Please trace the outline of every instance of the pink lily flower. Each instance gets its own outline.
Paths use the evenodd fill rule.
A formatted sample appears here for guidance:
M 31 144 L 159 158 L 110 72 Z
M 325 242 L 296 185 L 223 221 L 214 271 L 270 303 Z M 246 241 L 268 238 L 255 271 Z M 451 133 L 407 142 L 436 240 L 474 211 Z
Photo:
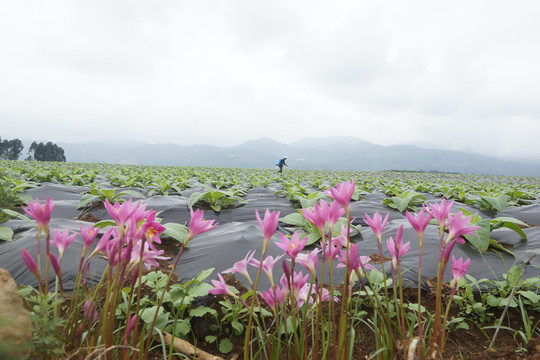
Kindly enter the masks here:
M 446 199 L 442 199 L 441 203 L 440 204 L 434 203 L 429 204 L 429 209 L 424 207 L 425 209 L 435 217 L 441 226 L 445 224 L 446 220 L 449 215 L 454 202 L 452 201 L 447 203 Z
M 167 257 L 161 256 L 164 252 L 164 250 L 155 251 L 149 249 L 149 243 L 145 241 L 144 245 L 142 261 L 146 268 L 150 270 L 152 266 L 159 266 L 158 260 L 167 260 L 171 258 Z M 133 247 L 131 253 L 131 257 L 130 262 L 137 265 L 140 261 L 141 248 L 143 241 L 139 240 Z
M 186 240 L 186 244 L 195 236 L 201 233 L 208 231 L 212 229 L 218 225 L 214 220 L 204 220 L 204 211 L 197 209 L 194 213 L 192 208 L 190 208 L 191 218 L 189 226 L 189 230 L 188 235 Z
M 331 230 L 340 218 L 341 217 L 345 215 L 345 209 L 341 208 L 339 203 L 335 201 L 328 207 L 327 222 L 329 227 Z
M 320 206 L 316 202 L 313 208 L 309 208 L 303 209 L 301 211 L 304 217 L 318 229 L 321 234 L 324 234 L 327 216 L 328 208 L 328 203 L 322 200 L 320 200 L 321 206 Z
M 83 251 L 86 251 L 91 245 L 99 233 L 100 229 L 99 227 L 95 227 L 95 228 L 91 226 L 83 227 L 81 224 L 80 233 L 84 243 Z
M 431 219 L 433 216 L 430 212 L 426 212 L 424 216 L 424 211 L 422 208 L 416 215 L 410 214 L 408 210 L 406 213 L 406 216 L 409 222 L 413 227 L 419 236 L 421 236 L 424 232 Z
M 299 253 L 296 258 L 296 261 L 309 271 L 311 272 L 311 274 L 315 276 L 316 272 L 316 269 L 318 261 L 318 254 L 319 250 L 320 249 L 316 248 L 311 252 L 306 254 L 307 253 Z
M 246 256 L 243 260 L 234 263 L 233 267 L 222 272 L 225 273 L 239 273 L 246 277 L 250 283 L 251 284 L 252 284 L 252 280 L 247 269 L 247 265 L 250 264 L 254 256 L 255 252 L 255 250 L 248 252 Z
M 329 196 L 339 203 L 343 208 L 348 210 L 351 199 L 354 192 L 355 184 L 355 180 L 341 183 L 337 183 L 335 188 L 330 188 L 330 190 L 324 192 Z
M 307 236 L 300 240 L 299 241 L 299 236 L 298 232 L 294 232 L 294 233 L 291 239 L 287 238 L 284 234 L 280 234 L 281 239 L 281 243 L 278 242 L 274 242 L 275 244 L 286 252 L 286 254 L 292 258 L 296 258 L 299 252 L 303 250 L 307 242 Z
M 270 280 L 273 285 L 273 267 L 277 261 L 281 259 L 283 255 L 284 254 L 280 255 L 275 259 L 271 256 L 267 256 L 263 261 L 262 266 L 259 260 L 252 258 L 250 262 L 251 265 L 257 268 L 261 267 L 261 268 L 266 274 Z
M 28 209 L 22 206 L 22 209 L 30 216 L 35 219 L 39 228 L 48 228 L 50 221 L 52 212 L 54 208 L 54 204 L 48 196 L 44 205 L 43 206 L 37 198 L 34 203 L 30 202 L 27 203 Z
M 375 234 L 380 244 L 382 240 L 382 232 L 388 221 L 389 214 L 387 214 L 383 221 L 381 214 L 377 212 L 377 213 L 374 214 L 373 218 L 370 218 L 368 214 L 365 214 L 364 220 L 370 227 Z
M 93 256 L 97 253 L 101 251 L 106 250 L 110 245 L 112 243 L 116 241 L 119 241 L 119 235 L 116 228 L 112 227 L 110 227 L 101 237 L 93 251 L 89 257 L 89 258 Z
M 133 204 L 134 210 L 130 217 L 134 219 L 137 224 L 143 220 L 148 218 L 153 211 L 155 215 L 155 211 L 151 210 L 146 210 L 146 204 L 144 204 L 140 205 L 140 202 L 136 202 L 138 203 L 134 205 Z
M 305 277 L 301 271 L 299 272 L 294 272 L 292 281 L 294 285 L 293 290 L 293 292 L 296 296 L 300 290 L 307 282 L 309 278 L 309 274 L 306 274 Z M 289 279 L 284 273 L 280 279 L 280 283 L 281 287 L 285 294 L 286 295 L 288 294 L 290 285 L 289 283 Z
M 463 241 L 460 237 L 464 235 L 471 234 L 475 231 L 481 227 L 477 226 L 467 226 L 470 222 L 472 216 L 463 217 L 462 211 L 459 211 L 453 218 L 450 214 L 448 217 L 448 228 L 449 232 L 447 237 L 446 242 L 447 243 L 455 237 L 460 243 L 459 238 Z
M 50 253 L 49 256 L 50 261 L 53 268 L 57 276 L 61 279 L 61 274 L 62 276 L 60 264 L 58 260 L 54 255 L 55 254 Z
M 410 241 L 402 245 L 402 240 L 403 226 L 399 226 L 401 227 L 397 230 L 396 241 L 391 236 L 387 241 L 387 247 L 392 256 L 392 264 L 393 268 L 396 268 L 400 257 L 404 255 L 409 251 L 410 247 Z
M 163 233 L 166 228 L 160 223 L 155 220 L 156 211 L 152 211 L 146 219 L 145 223 L 143 224 L 143 228 L 145 233 L 146 239 L 151 242 L 155 242 L 161 245 L 161 240 L 159 234 Z
M 468 270 L 470 263 L 470 259 L 467 259 L 464 263 L 463 258 L 459 258 L 459 260 L 456 260 L 454 256 L 452 256 L 452 277 L 455 283 L 456 283 L 465 276 Z
M 297 308 L 300 309 L 307 301 L 311 304 L 315 302 L 319 304 L 319 297 L 321 302 L 328 302 L 330 299 L 329 290 L 325 288 L 322 288 L 322 293 L 320 298 L 319 295 L 319 289 L 314 285 L 311 290 L 311 295 L 309 292 L 310 284 L 306 283 L 300 290 L 298 296 Z M 339 298 L 336 296 L 334 296 L 334 301 L 339 303 Z
M 349 251 L 349 264 L 348 262 L 349 268 L 348 267 L 349 276 L 353 271 L 358 272 L 362 269 L 365 273 L 365 269 L 375 269 L 372 265 L 368 263 L 370 259 L 369 256 L 359 256 L 358 244 L 351 244 Z M 347 253 L 346 249 L 343 249 L 338 257 L 340 264 L 337 265 L 338 269 L 346 266 L 346 260 Z
M 236 295 L 234 294 L 229 290 L 227 285 L 224 279 L 221 274 L 218 273 L 219 281 L 215 280 L 211 280 L 215 288 L 213 289 L 208 290 L 208 292 L 214 295 L 230 295 L 236 297 Z
M 263 238 L 264 236 L 263 245 L 263 257 L 266 252 L 267 246 L 270 239 L 276 231 L 279 219 L 279 211 L 274 211 L 270 212 L 268 209 L 265 211 L 264 222 L 260 217 L 258 211 L 255 212 L 257 220 L 263 232 Z
M 129 320 L 126 326 L 125 339 L 124 338 L 125 344 L 129 344 L 129 340 L 133 331 L 133 329 L 135 325 L 137 322 L 138 318 L 137 314 L 134 314 Z
M 36 263 L 31 255 L 25 248 L 21 249 L 21 254 L 23 261 L 27 267 L 30 272 L 36 276 L 39 276 L 39 270 Z
M 464 240 L 458 237 L 452 240 L 447 244 L 446 245 L 444 244 L 441 246 L 445 246 L 444 249 L 442 257 L 442 260 L 445 267 L 447 264 L 452 250 L 456 243 L 457 242 L 461 243 L 462 245 L 464 242 Z
M 86 316 L 88 321 L 94 322 L 98 319 L 98 315 L 95 302 L 91 299 L 89 299 L 85 301 L 83 308 L 83 312 L 85 316 Z
M 323 250 L 323 255 L 326 259 L 330 261 L 334 261 L 336 257 L 339 253 L 342 247 L 347 246 L 347 230 L 342 223 L 341 230 L 341 234 L 336 237 L 331 239 L 326 245 Z M 321 241 L 321 249 L 323 245 Z
M 131 199 L 121 204 L 117 202 L 112 206 L 106 198 L 104 205 L 107 211 L 111 217 L 116 223 L 119 229 L 123 229 L 124 226 L 128 218 L 130 218 L 137 209 L 140 203 L 133 205 Z
M 69 231 L 70 230 L 66 229 L 62 232 L 58 231 L 60 230 L 55 230 L 54 234 L 54 238 L 50 243 L 57 247 L 59 254 L 59 259 L 61 260 L 64 251 L 74 240 L 77 236 L 77 233 L 70 235 L 69 236 Z
M 276 305 L 277 305 L 281 306 L 283 302 L 284 298 L 284 292 L 278 287 L 276 287 L 275 290 L 271 288 L 265 292 L 266 291 L 261 291 L 259 294 L 272 309 L 276 310 Z M 274 294 L 274 290 L 275 292 L 275 297 Z

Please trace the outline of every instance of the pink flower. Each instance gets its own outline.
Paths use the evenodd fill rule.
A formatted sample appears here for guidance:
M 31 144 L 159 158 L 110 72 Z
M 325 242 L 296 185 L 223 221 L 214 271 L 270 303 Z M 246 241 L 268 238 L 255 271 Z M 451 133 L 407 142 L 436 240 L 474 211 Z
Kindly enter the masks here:
M 445 245 L 446 244 L 442 244 L 442 245 L 444 248 L 442 259 L 444 266 L 446 266 L 452 250 L 458 240 L 461 240 L 461 242 L 459 243 L 463 244 L 464 242 L 464 240 L 458 237 L 453 239 L 450 242 Z
M 212 229 L 218 225 L 218 223 L 214 224 L 214 220 L 204 220 L 204 211 L 197 209 L 194 213 L 192 208 L 190 208 L 191 218 L 189 226 L 189 230 L 188 235 L 186 240 L 186 244 L 195 236 L 201 233 L 208 231 Z
M 441 226 L 445 223 L 448 216 L 453 205 L 453 201 L 447 203 L 446 199 L 442 199 L 440 205 L 436 203 L 432 203 L 429 205 L 429 209 L 425 208 L 425 209 L 435 217 Z
M 54 235 L 54 239 L 50 242 L 55 246 L 56 246 L 59 252 L 59 259 L 61 260 L 64 251 L 74 240 L 77 236 L 77 233 L 70 235 L 69 236 L 69 231 L 70 230 L 66 229 L 62 232 L 58 231 L 60 230 L 55 230 Z
M 311 287 L 310 284 L 306 283 L 300 290 L 298 296 L 297 308 L 300 309 L 306 302 L 313 303 L 315 302 L 319 303 L 319 290 L 316 286 Z M 321 293 L 320 301 L 326 302 L 330 301 L 329 290 L 323 287 Z M 334 295 L 334 301 L 338 302 L 339 298 Z M 310 286 L 311 288 L 311 294 L 309 294 Z
M 342 183 L 337 183 L 335 188 L 330 188 L 330 190 L 324 192 L 329 196 L 339 203 L 344 209 L 348 209 L 350 204 L 351 198 L 354 192 L 355 184 L 355 180 Z
M 43 206 L 37 198 L 34 203 L 30 202 L 27 203 L 28 209 L 22 207 L 23 210 L 30 216 L 36 220 L 38 227 L 48 228 L 50 221 L 52 212 L 54 208 L 54 204 L 48 196 L 44 205 Z
M 455 237 L 459 243 L 459 238 L 464 235 L 470 234 L 480 228 L 479 226 L 467 226 L 471 220 L 472 216 L 463 217 L 462 211 L 459 211 L 453 218 L 450 214 L 448 217 L 448 227 L 449 233 L 446 242 L 447 243 Z
M 237 296 L 234 294 L 229 290 L 225 281 L 221 274 L 218 273 L 219 281 L 215 280 L 211 280 L 215 288 L 214 289 L 210 289 L 208 292 L 214 295 L 226 295 Z
M 319 203 L 315 203 L 314 208 L 302 209 L 302 213 L 306 219 L 314 225 L 319 231 L 322 235 L 324 232 L 326 223 L 328 223 L 329 228 L 332 229 L 335 224 L 339 219 L 339 218 L 345 214 L 345 210 L 340 207 L 339 203 L 335 201 L 330 205 L 322 199 Z
M 89 299 L 85 301 L 83 308 L 83 312 L 86 317 L 88 321 L 94 322 L 98 319 L 98 315 L 95 302 L 91 299 Z
M 328 206 L 327 202 L 320 200 L 321 206 L 319 206 L 316 202 L 313 209 L 309 208 L 303 209 L 301 211 L 304 217 L 318 229 L 322 235 L 325 231 L 325 227 L 327 218 Z
M 146 268 L 149 269 L 153 266 L 159 266 L 158 260 L 167 260 L 171 258 L 167 257 L 159 256 L 164 253 L 164 250 L 155 251 L 149 249 L 149 244 L 145 240 L 144 244 L 144 248 L 142 253 L 142 261 Z M 130 262 L 134 264 L 138 264 L 141 259 L 140 255 L 141 253 L 141 248 L 142 240 L 139 240 L 133 247 L 131 254 Z
M 130 218 L 137 209 L 139 205 L 139 202 L 135 205 L 132 204 L 132 200 L 130 199 L 122 204 L 117 202 L 112 206 L 106 198 L 104 205 L 107 211 L 111 217 L 117 224 L 118 228 L 123 229 L 124 225 L 129 217 Z
M 424 232 L 431 219 L 433 216 L 428 211 L 424 216 L 424 211 L 422 208 L 416 215 L 416 216 L 412 214 L 407 211 L 406 216 L 409 222 L 413 227 L 419 236 L 421 236 Z
M 410 242 L 405 243 L 407 244 L 402 244 L 402 238 L 403 226 L 400 226 L 397 232 L 396 241 L 391 236 L 387 241 L 387 247 L 392 256 L 392 265 L 394 268 L 396 267 L 400 257 L 404 255 L 409 251 L 410 247 Z
M 383 221 L 381 214 L 377 212 L 377 213 L 374 214 L 373 219 L 368 216 L 370 215 L 366 214 L 365 215 L 365 219 L 364 217 L 365 222 L 369 225 L 377 237 L 379 244 L 382 240 L 382 234 L 383 230 L 387 223 L 389 214 L 387 214 Z
M 30 272 L 37 276 L 39 276 L 39 271 L 37 265 L 32 256 L 25 248 L 21 249 L 21 255 L 24 262 Z
M 161 240 L 159 234 L 163 233 L 166 228 L 159 222 L 155 221 L 155 217 L 156 213 L 155 211 L 151 211 L 144 224 L 143 225 L 143 229 L 145 233 L 147 241 L 154 242 L 161 244 Z
M 56 274 L 60 279 L 61 277 L 61 269 L 60 264 L 58 260 L 54 255 L 55 254 L 50 253 L 49 256 L 50 261 L 53 268 Z
M 303 266 L 309 271 L 310 271 L 312 275 L 315 275 L 318 261 L 318 254 L 319 250 L 320 249 L 316 248 L 311 252 L 306 254 L 307 253 L 299 253 L 296 258 L 296 261 Z
M 341 230 L 341 235 L 331 239 L 332 240 L 328 242 L 323 250 L 323 256 L 328 260 L 333 261 L 339 253 L 342 247 L 347 246 L 347 230 L 342 223 Z M 321 245 L 322 248 L 322 242 Z
M 126 326 L 125 339 L 125 343 L 128 344 L 134 327 L 137 322 L 138 318 L 137 314 L 134 314 L 129 320 Z
M 281 243 L 277 242 L 274 242 L 277 246 L 284 250 L 291 258 L 296 258 L 299 252 L 303 250 L 307 242 L 307 236 L 300 240 L 299 241 L 299 236 L 298 232 L 294 232 L 294 233 L 291 239 L 287 238 L 284 234 L 280 234 L 281 239 Z
M 279 219 L 279 212 L 275 211 L 270 212 L 268 209 L 265 211 L 264 222 L 260 217 L 258 211 L 255 212 L 257 220 L 263 232 L 263 238 L 264 236 L 263 245 L 263 257 L 266 252 L 267 246 L 270 239 L 276 231 Z
M 255 253 L 255 250 L 254 250 L 247 253 L 246 257 L 242 260 L 235 263 L 234 263 L 233 267 L 222 272 L 225 273 L 239 273 L 246 277 L 251 284 L 253 282 L 252 281 L 249 274 L 247 269 L 247 265 L 251 262 Z
M 296 296 L 300 290 L 307 282 L 309 278 L 309 274 L 306 274 L 305 277 L 301 271 L 299 272 L 294 272 L 292 280 L 292 284 L 289 283 L 289 277 L 285 275 L 284 273 L 280 279 L 280 283 L 281 287 L 285 294 L 286 295 L 289 291 L 289 287 L 291 287 L 294 283 L 293 292 Z
M 284 293 L 279 287 L 275 287 L 275 297 L 274 294 L 274 290 L 271 288 L 265 292 L 263 290 L 259 293 L 260 295 L 265 301 L 268 305 L 270 307 L 275 310 L 276 308 L 276 304 L 280 306 L 283 302 L 284 298 Z
M 454 256 L 452 256 L 452 277 L 453 279 L 456 283 L 465 276 L 468 270 L 470 262 L 470 259 L 468 259 L 464 262 L 463 263 L 463 258 L 459 258 L 459 260 L 456 260 Z
M 345 215 L 345 209 L 341 208 L 339 203 L 335 201 L 329 206 L 327 214 L 327 222 L 330 229 L 334 228 L 333 227 L 342 216 Z
M 359 256 L 358 244 L 350 244 L 349 255 L 348 271 L 350 275 L 353 271 L 358 272 L 362 269 L 362 270 L 369 269 L 374 269 L 374 267 L 368 263 L 370 259 L 369 256 Z M 347 252 L 345 248 L 338 257 L 340 264 L 337 265 L 338 268 L 346 267 Z
M 272 274 L 274 264 L 284 256 L 282 254 L 275 259 L 271 256 L 268 256 L 263 260 L 262 267 L 260 261 L 253 258 L 251 259 L 250 264 L 258 269 L 261 265 L 261 269 L 266 273 L 272 284 L 273 282 L 273 272 Z
M 84 243 L 84 248 L 85 250 L 89 248 L 99 233 L 100 228 L 98 227 L 95 228 L 91 226 L 83 227 L 81 224 L 80 233 Z
M 110 247 L 111 244 L 117 241 L 119 241 L 119 235 L 116 228 L 112 227 L 110 227 L 101 237 L 92 253 L 90 257 L 97 253 L 97 252 L 105 250 Z

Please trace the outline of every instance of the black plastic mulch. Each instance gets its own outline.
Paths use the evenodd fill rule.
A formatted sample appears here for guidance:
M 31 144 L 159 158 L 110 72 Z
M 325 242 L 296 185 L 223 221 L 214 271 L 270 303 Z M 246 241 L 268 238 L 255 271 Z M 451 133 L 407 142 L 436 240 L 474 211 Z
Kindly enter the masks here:
M 255 218 L 256 209 L 263 216 L 266 209 L 279 211 L 281 217 L 297 211 L 287 199 L 274 194 L 275 189 L 258 188 L 249 190 L 245 198 L 246 204 L 235 206 L 217 213 L 211 210 L 205 211 L 205 218 L 218 220 L 219 224 L 214 230 L 196 236 L 182 255 L 176 273 L 183 279 L 190 279 L 203 270 L 213 267 L 218 273 L 231 267 L 251 250 L 256 250 L 255 258 L 259 259 L 262 249 L 262 232 Z M 508 209 L 501 213 L 480 211 L 476 208 L 455 203 L 454 213 L 460 206 L 479 213 L 482 217 L 511 216 L 535 226 L 524 230 L 529 240 L 521 240 L 515 232 L 503 228 L 493 232 L 493 238 L 506 244 L 516 256 L 491 251 L 481 255 L 471 244 L 456 245 L 453 252 L 454 257 L 472 258 L 468 273 L 476 278 L 500 279 L 512 264 L 519 265 L 540 249 L 540 205 L 534 204 Z M 402 258 L 401 267 L 406 270 L 404 277 L 416 286 L 419 254 L 417 235 L 402 214 L 381 204 L 384 194 L 373 194 L 359 201 L 351 203 L 351 214 L 355 225 L 361 225 L 361 236 L 355 236 L 354 240 L 359 246 L 360 255 L 369 255 L 378 252 L 377 240 L 363 219 L 366 213 L 371 216 L 376 212 L 389 216 L 389 221 L 383 233 L 383 245 L 385 257 L 390 255 L 386 248 L 386 238 L 395 236 L 400 225 L 404 226 L 403 241 L 411 241 L 411 250 Z M 36 228 L 23 220 L 12 220 L 2 225 L 11 227 L 15 231 L 14 242 L 0 244 L 0 267 L 7 269 L 18 284 L 37 286 L 35 278 L 26 268 L 21 258 L 21 249 L 25 248 L 33 255 L 37 253 Z M 62 230 L 67 227 L 71 233 L 91 223 L 73 220 L 80 212 L 76 208 L 84 188 L 57 184 L 44 184 L 37 188 L 29 190 L 25 193 L 44 201 L 48 195 L 56 203 L 50 228 Z M 185 196 L 155 196 L 140 201 L 159 213 L 163 223 L 172 222 L 183 224 L 189 223 L 190 215 L 187 205 L 189 198 Z M 439 252 L 438 226 L 429 225 L 424 235 L 424 246 L 422 260 L 422 286 L 425 287 L 425 280 L 436 275 Z M 73 288 L 82 248 L 82 240 L 79 235 L 66 251 L 62 263 L 64 287 L 68 290 Z M 107 260 L 96 256 L 92 261 L 89 274 L 98 279 L 106 267 Z M 540 255 L 531 259 L 531 266 L 525 266 L 525 277 L 540 276 Z M 284 252 L 272 243 L 281 239 L 276 232 L 266 254 L 276 257 Z M 92 209 L 91 213 L 103 221 L 108 215 L 104 209 Z M 278 280 L 282 273 L 281 259 L 274 268 L 274 279 Z M 334 273 L 335 283 L 342 282 L 344 272 L 338 268 Z M 270 285 L 264 274 L 261 278 L 261 290 Z M 444 278 L 449 281 L 451 265 L 448 265 Z M 385 262 L 385 269 L 390 275 L 390 262 Z M 427 202 L 436 202 L 441 200 L 429 196 Z M 280 226 L 277 232 L 290 233 Z M 307 271 L 297 264 L 296 270 Z M 52 286 L 54 277 L 51 270 L 50 278 Z M 41 250 L 44 254 L 44 242 L 42 238 Z M 377 263 L 376 268 L 381 269 L 381 265 Z M 251 274 L 255 277 L 254 267 Z M 210 278 L 217 278 L 216 273 Z M 248 283 L 238 276 L 243 283 Z M 324 282 L 328 282 L 327 274 Z

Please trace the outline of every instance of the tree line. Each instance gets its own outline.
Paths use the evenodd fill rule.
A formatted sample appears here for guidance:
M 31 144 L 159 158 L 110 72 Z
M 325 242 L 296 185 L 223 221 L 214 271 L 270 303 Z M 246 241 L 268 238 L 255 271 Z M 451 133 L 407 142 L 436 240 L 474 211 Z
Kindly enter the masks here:
M 57 145 L 51 142 L 46 143 L 33 141 L 28 150 L 27 157 L 23 160 L 30 161 L 55 161 L 66 162 L 66 158 L 64 153 L 64 149 Z M 4 140 L 3 141 L 0 136 L 0 159 L 5 160 L 18 160 L 22 153 L 24 146 L 20 139 Z

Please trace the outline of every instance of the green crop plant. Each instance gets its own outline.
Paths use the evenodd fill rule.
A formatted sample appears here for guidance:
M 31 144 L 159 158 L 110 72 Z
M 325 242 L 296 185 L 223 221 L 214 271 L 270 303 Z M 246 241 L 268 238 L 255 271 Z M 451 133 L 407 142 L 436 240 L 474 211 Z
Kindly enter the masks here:
M 401 212 L 408 210 L 413 211 L 417 211 L 417 206 L 421 205 L 425 201 L 425 197 L 413 191 L 407 191 L 400 193 L 396 191 L 396 196 L 391 197 L 383 200 L 383 205 L 393 208 Z
M 144 196 L 140 193 L 136 191 L 132 190 L 123 190 L 117 193 L 116 189 L 109 189 L 103 188 L 98 185 L 94 183 L 87 192 L 83 196 L 80 200 L 78 205 L 78 209 L 82 208 L 96 201 L 103 201 L 108 200 L 112 204 L 116 202 L 124 202 L 123 196 L 128 196 L 138 198 L 143 198 Z
M 207 205 L 213 210 L 217 212 L 221 211 L 224 208 L 232 206 L 236 204 L 242 204 L 247 202 L 242 197 L 245 193 L 245 191 L 241 189 L 224 190 L 211 188 L 210 186 L 205 185 L 206 191 L 204 192 L 194 192 L 190 197 L 188 203 L 188 207 L 191 208 L 196 204 Z
M 504 227 L 514 231 L 519 235 L 521 240 L 527 240 L 527 236 L 522 229 L 530 226 L 517 219 L 510 217 L 497 217 L 493 219 L 483 219 L 477 214 L 473 214 L 465 209 L 459 209 L 467 216 L 472 215 L 471 222 L 473 224 L 481 228 L 477 230 L 476 235 L 466 235 L 463 237 L 481 252 L 484 253 L 490 248 L 496 250 L 508 253 L 513 255 L 513 253 L 491 237 L 492 231 Z

